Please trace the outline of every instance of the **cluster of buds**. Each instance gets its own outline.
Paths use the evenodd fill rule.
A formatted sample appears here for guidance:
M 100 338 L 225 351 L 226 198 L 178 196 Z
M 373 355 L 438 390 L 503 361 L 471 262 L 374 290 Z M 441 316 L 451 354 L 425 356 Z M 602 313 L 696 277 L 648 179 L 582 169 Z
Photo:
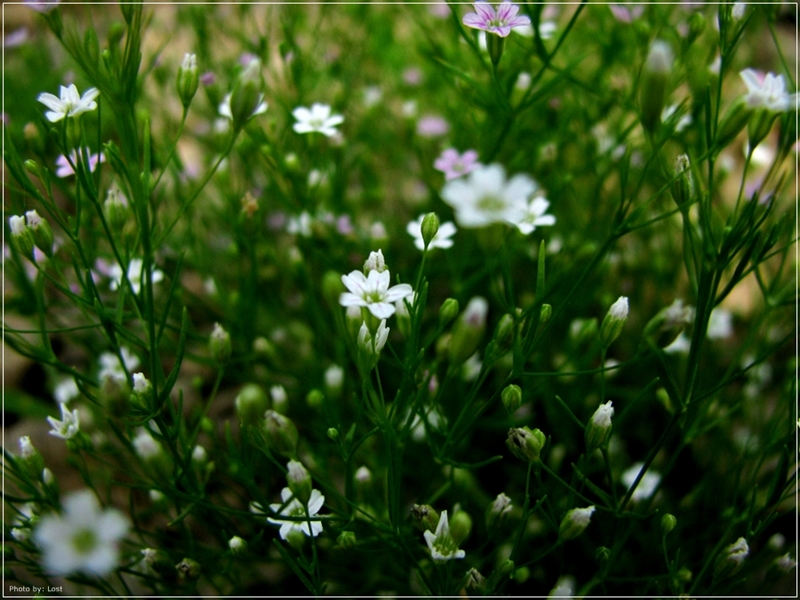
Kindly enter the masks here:
M 39 215 L 36 210 L 26 211 L 25 216 L 11 216 L 8 221 L 11 232 L 11 242 L 19 254 L 29 259 L 33 259 L 34 246 L 50 258 L 53 254 L 54 236 L 48 221 Z

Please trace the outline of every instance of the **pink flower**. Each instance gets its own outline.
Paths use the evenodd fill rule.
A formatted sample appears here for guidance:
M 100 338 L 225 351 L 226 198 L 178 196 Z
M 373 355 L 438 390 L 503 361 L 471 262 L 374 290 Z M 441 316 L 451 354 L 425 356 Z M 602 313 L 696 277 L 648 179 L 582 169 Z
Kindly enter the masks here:
M 459 155 L 458 151 L 453 148 L 448 148 L 437 158 L 434 164 L 434 168 L 444 173 L 447 182 L 468 173 L 482 165 L 477 161 L 478 153 L 474 150 L 467 150 L 463 155 Z
M 29 0 L 24 0 L 24 5 L 38 12 L 43 13 L 47 13 L 51 11 L 56 8 L 60 4 L 60 0 L 43 1 Z
M 438 137 L 444 135 L 449 132 L 450 126 L 446 120 L 439 116 L 432 115 L 428 115 L 422 117 L 417 124 L 417 134 L 423 137 Z
M 644 5 L 636 5 L 630 8 L 627 6 L 619 4 L 612 4 L 608 6 L 617 21 L 629 24 L 640 17 L 643 13 L 644 9 Z
M 466 14 L 463 18 L 462 23 L 469 27 L 478 29 L 504 37 L 508 36 L 513 28 L 532 25 L 528 16 L 517 16 L 519 7 L 506 0 L 499 5 L 497 12 L 488 2 L 475 2 L 474 7 L 476 12 Z
M 69 161 L 65 155 L 60 155 L 56 161 L 57 170 L 56 171 L 56 176 L 62 178 L 70 176 L 75 173 Z M 89 168 L 90 172 L 94 172 L 98 164 L 105 161 L 105 156 L 101 153 L 97 154 L 89 154 Z M 74 149 L 70 154 L 70 159 L 74 165 L 79 161 L 78 160 L 77 154 Z M 90 150 L 86 149 L 85 152 L 88 154 Z

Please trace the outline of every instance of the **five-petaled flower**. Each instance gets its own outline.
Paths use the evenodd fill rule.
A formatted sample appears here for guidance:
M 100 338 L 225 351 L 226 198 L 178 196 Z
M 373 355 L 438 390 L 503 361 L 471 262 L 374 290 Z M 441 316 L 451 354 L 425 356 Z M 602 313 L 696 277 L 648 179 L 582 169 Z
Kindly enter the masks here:
M 796 109 L 800 100 L 800 94 L 796 93 L 792 94 L 787 93 L 785 80 L 782 74 L 776 75 L 772 73 L 763 74 L 752 69 L 745 69 L 739 73 L 749 90 L 745 98 L 745 102 L 750 108 L 757 109 L 762 108 L 772 112 L 783 112 Z
M 413 294 L 412 287 L 408 284 L 400 284 L 390 287 L 390 273 L 387 269 L 381 272 L 370 270 L 367 277 L 360 271 L 353 270 L 349 275 L 342 275 L 342 281 L 349 291 L 340 295 L 340 304 L 345 307 L 355 306 L 366 307 L 377 319 L 387 319 L 395 313 L 396 309 L 394 303 Z
M 134 294 L 139 294 L 141 288 L 143 271 L 143 260 L 140 258 L 134 258 L 129 261 L 127 272 L 127 278 L 130 283 L 133 290 Z M 123 284 L 123 272 L 122 267 L 116 263 L 109 268 L 109 274 L 112 279 L 110 283 L 110 289 L 113 291 L 118 289 Z M 160 282 L 163 278 L 163 272 L 154 268 L 152 271 L 152 281 L 154 284 Z
M 468 173 L 481 166 L 478 160 L 478 153 L 474 150 L 468 150 L 460 155 L 457 150 L 453 148 L 448 148 L 437 158 L 434 164 L 435 169 L 444 173 L 446 181 L 452 180 Z
M 302 106 L 294 109 L 292 113 L 297 122 L 293 126 L 294 131 L 301 134 L 306 133 L 318 132 L 328 137 L 334 136 L 337 132 L 336 126 L 341 124 L 344 120 L 343 115 L 331 114 L 331 106 L 319 103 L 314 103 L 310 109 Z
M 296 518 L 299 520 L 284 520 L 270 517 L 266 519 L 273 524 L 280 525 L 280 537 L 285 540 L 294 531 L 301 532 L 307 536 L 316 537 L 324 530 L 321 520 L 312 520 L 323 506 L 325 498 L 317 489 L 311 491 L 310 498 L 306 508 L 293 494 L 289 487 L 284 487 L 281 492 L 281 503 L 270 504 L 270 510 L 274 513 L 284 516 Z
M 423 534 L 431 554 L 433 561 L 439 563 L 454 559 L 461 559 L 465 557 L 465 551 L 458 549 L 458 546 L 451 534 L 448 520 L 447 511 L 442 511 L 437 526 L 435 534 L 428 529 Z
M 512 224 L 516 226 L 522 234 L 527 235 L 534 231 L 537 226 L 549 226 L 555 224 L 555 216 L 544 214 L 549 206 L 549 202 L 544 198 L 540 196 L 535 196 L 527 205 L 518 221 Z
M 36 99 L 50 109 L 45 114 L 49 121 L 55 123 L 67 117 L 74 117 L 97 108 L 97 104 L 94 100 L 98 97 L 100 92 L 95 88 L 89 88 L 81 97 L 75 84 L 72 84 L 68 87 L 60 86 L 60 98 L 50 93 L 41 93 Z
M 54 436 L 67 440 L 75 436 L 79 432 L 80 426 L 78 409 L 70 411 L 65 404 L 60 404 L 61 416 L 61 420 L 58 420 L 53 417 L 48 416 L 47 420 L 53 428 L 49 433 Z
M 77 151 L 73 150 L 70 154 L 69 159 L 64 155 L 60 155 L 56 160 L 56 177 L 63 178 L 76 174 L 72 165 L 77 165 L 79 159 Z M 81 155 L 80 160 L 83 160 L 84 155 L 89 155 L 89 171 L 94 172 L 98 164 L 105 161 L 105 157 L 103 153 L 95 154 L 91 154 L 87 147 Z
M 78 572 L 101 577 L 108 575 L 117 565 L 119 558 L 118 542 L 128 533 L 129 521 L 121 512 L 113 508 L 102 509 L 93 492 L 86 490 L 73 493 L 63 501 L 63 515 L 44 515 L 34 533 L 34 540 L 43 552 L 42 561 L 46 572 L 51 575 L 65 575 Z
M 452 222 L 441 223 L 436 233 L 428 245 L 428 249 L 439 248 L 446 249 L 452 247 L 453 243 L 452 236 L 458 231 Z M 425 217 L 425 214 L 419 216 L 417 220 L 409 222 L 407 226 L 407 232 L 414 237 L 415 246 L 420 250 L 425 250 L 425 245 L 422 233 L 422 222 Z
M 528 16 L 517 16 L 520 7 L 506 0 L 501 3 L 496 11 L 488 2 L 475 2 L 474 7 L 476 12 L 466 14 L 463 18 L 464 25 L 473 28 L 478 29 L 504 37 L 508 36 L 513 28 L 532 25 Z

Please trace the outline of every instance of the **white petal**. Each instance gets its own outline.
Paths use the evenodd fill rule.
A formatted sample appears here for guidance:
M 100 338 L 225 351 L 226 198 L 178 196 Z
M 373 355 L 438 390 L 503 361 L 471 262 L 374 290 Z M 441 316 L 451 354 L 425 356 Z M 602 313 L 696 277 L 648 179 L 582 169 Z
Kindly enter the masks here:
M 413 288 L 408 284 L 398 284 L 387 290 L 383 297 L 386 302 L 394 302 L 410 296 L 413 294 Z
M 311 112 L 305 107 L 297 107 L 292 113 L 296 120 L 304 123 L 310 121 L 312 117 Z
M 367 307 L 372 314 L 376 317 L 380 319 L 386 319 L 390 317 L 394 314 L 396 310 L 393 304 L 385 302 L 378 303 L 370 303 Z
M 343 275 L 341 279 L 343 283 L 349 291 L 356 295 L 363 297 L 369 288 L 368 280 L 361 271 L 354 270 L 348 275 Z
M 339 301 L 340 305 L 345 307 L 356 306 L 368 306 L 368 303 L 364 300 L 362 296 L 358 296 L 349 292 L 345 292 L 340 295 Z
M 325 499 L 323 495 L 317 490 L 313 489 L 311 493 L 308 505 L 309 514 L 312 516 L 316 515 L 322 507 L 324 503 Z

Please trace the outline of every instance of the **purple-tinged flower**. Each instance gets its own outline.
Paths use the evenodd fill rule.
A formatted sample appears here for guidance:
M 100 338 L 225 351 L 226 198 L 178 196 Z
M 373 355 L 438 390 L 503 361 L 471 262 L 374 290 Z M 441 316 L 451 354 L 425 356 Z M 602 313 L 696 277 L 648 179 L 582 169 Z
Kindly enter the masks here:
M 429 13 L 438 18 L 443 19 L 448 18 L 451 13 L 449 6 L 445 3 L 442 2 L 429 5 L 428 8 Z
M 3 43 L 3 48 L 14 48 L 23 45 L 28 39 L 29 35 L 28 30 L 24 27 L 22 27 L 5 36 Z
M 800 100 L 800 93 L 789 94 L 786 90 L 786 85 L 783 75 L 776 75 L 772 73 L 764 73 L 751 69 L 745 69 L 739 73 L 748 88 L 748 93 L 745 97 L 745 102 L 750 108 L 757 109 L 763 108 L 770 112 L 784 112 L 797 108 Z
M 70 163 L 71 160 L 73 164 L 77 164 L 78 158 L 76 151 L 74 150 L 70 153 L 70 160 L 69 161 L 65 155 L 60 155 L 56 161 L 57 169 L 55 173 L 57 177 L 64 178 L 75 174 L 72 166 Z M 98 164 L 105 161 L 105 156 L 101 153 L 97 154 L 89 154 L 89 168 L 90 172 L 94 172 Z M 88 148 L 85 153 L 89 153 Z
M 53 10 L 60 4 L 60 0 L 41 1 L 35 0 L 24 0 L 24 5 L 36 11 L 44 14 L 49 12 Z
M 630 7 L 620 4 L 611 4 L 609 7 L 615 19 L 619 22 L 629 24 L 643 15 L 644 5 L 637 5 Z
M 411 86 L 417 86 L 422 82 L 423 76 L 422 72 L 419 68 L 415 67 L 410 67 L 403 72 L 402 77 L 405 83 Z
M 468 150 L 461 155 L 453 148 L 448 148 L 437 158 L 434 164 L 435 169 L 444 173 L 447 181 L 457 178 L 468 173 L 481 166 L 478 160 L 478 153 L 474 150 Z
M 448 133 L 450 126 L 448 122 L 440 116 L 432 115 L 423 116 L 418 122 L 416 130 L 418 135 L 425 137 L 437 137 L 442 136 Z
M 507 37 L 513 28 L 532 25 L 528 16 L 517 16 L 520 7 L 506 0 L 499 5 L 497 12 L 488 2 L 475 2 L 474 7 L 476 12 L 466 14 L 462 21 L 464 25 L 498 35 L 502 37 Z
M 216 79 L 215 74 L 211 71 L 207 71 L 202 74 L 199 79 L 201 83 L 205 86 L 209 86 L 215 83 Z

